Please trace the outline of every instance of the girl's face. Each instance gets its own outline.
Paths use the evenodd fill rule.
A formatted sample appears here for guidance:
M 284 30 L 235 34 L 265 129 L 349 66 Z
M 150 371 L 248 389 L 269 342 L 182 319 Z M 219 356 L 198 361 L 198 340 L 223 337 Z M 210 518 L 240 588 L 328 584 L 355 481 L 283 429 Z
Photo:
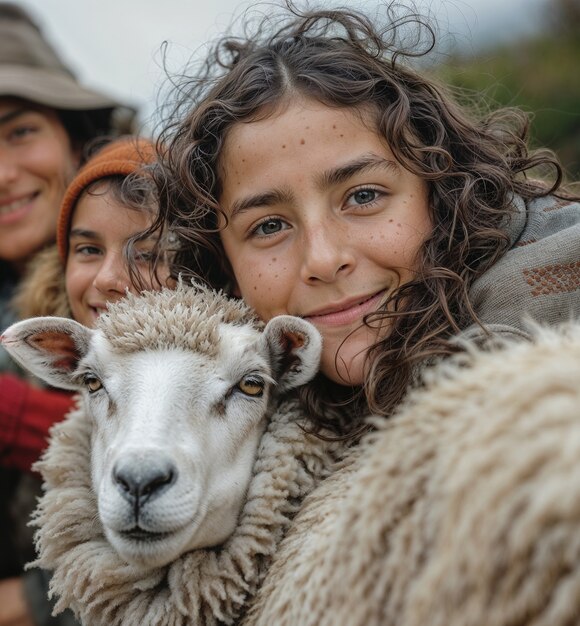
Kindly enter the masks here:
M 56 113 L 50 109 L 38 108 L 25 102 L 9 98 L 0 98 L 0 259 L 7 261 L 17 267 L 28 260 L 31 255 L 55 237 L 57 215 L 66 185 L 74 173 L 78 161 L 73 152 L 68 135 Z
M 98 316 L 105 311 L 107 302 L 113 302 L 125 296 L 127 291 L 136 292 L 131 282 L 124 253 L 125 246 L 130 237 L 146 229 L 152 222 L 151 215 L 145 211 L 128 208 L 117 201 L 105 181 L 91 188 L 90 193 L 85 192 L 79 199 L 73 214 L 69 236 L 69 247 L 65 275 L 67 294 L 74 319 L 85 326 L 93 327 Z M 151 254 L 156 240 L 148 239 L 135 244 L 135 252 L 138 256 L 137 265 L 147 288 L 154 288 L 150 278 Z M 168 276 L 167 265 L 159 265 L 158 270 L 159 279 L 163 284 Z
M 263 120 L 235 125 L 228 134 L 220 163 L 223 187 L 220 203 L 229 220 L 221 235 L 225 251 L 233 269 L 239 293 L 265 321 L 281 313 L 300 316 L 313 323 L 323 336 L 322 372 L 337 383 L 358 385 L 364 382 L 364 358 L 369 347 L 388 332 L 384 324 L 380 330 L 361 326 L 364 315 L 376 310 L 396 288 L 414 278 L 419 260 L 419 251 L 432 230 L 426 183 L 400 166 L 382 138 L 352 110 L 331 108 L 311 100 L 302 100 Z

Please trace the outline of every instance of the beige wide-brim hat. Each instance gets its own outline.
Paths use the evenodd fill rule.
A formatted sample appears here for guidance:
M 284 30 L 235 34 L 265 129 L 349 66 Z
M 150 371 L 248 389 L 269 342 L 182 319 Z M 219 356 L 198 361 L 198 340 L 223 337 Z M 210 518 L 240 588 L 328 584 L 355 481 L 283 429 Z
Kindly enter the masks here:
M 21 98 L 39 104 L 58 109 L 78 111 L 103 109 L 112 109 L 125 106 L 108 96 L 83 86 L 78 82 L 73 74 L 64 64 L 44 37 L 38 26 L 23 9 L 10 3 L 0 2 L 0 96 Z

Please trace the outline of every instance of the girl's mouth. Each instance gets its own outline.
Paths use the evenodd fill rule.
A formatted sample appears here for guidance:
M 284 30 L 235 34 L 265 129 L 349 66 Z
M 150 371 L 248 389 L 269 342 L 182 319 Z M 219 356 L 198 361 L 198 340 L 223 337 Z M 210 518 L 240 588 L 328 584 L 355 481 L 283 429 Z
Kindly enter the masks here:
M 373 311 L 377 308 L 385 294 L 386 290 L 381 291 L 357 302 L 345 304 L 344 308 L 338 307 L 333 310 L 316 314 L 309 315 L 304 318 L 316 325 L 339 326 L 347 325 L 360 320 L 364 315 Z
M 8 224 L 19 220 L 30 211 L 32 203 L 39 193 L 34 193 L 24 197 L 8 202 L 0 204 L 0 222 L 3 224 Z

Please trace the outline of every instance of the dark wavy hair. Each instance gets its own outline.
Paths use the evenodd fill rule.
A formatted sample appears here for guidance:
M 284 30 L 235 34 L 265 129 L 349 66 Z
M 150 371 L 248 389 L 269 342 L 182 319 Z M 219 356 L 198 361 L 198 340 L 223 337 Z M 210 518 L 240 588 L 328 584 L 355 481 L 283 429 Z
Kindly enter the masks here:
M 365 323 L 375 325 L 388 320 L 392 331 L 368 352 L 369 378 L 362 389 L 336 385 L 321 375 L 302 389 L 302 399 L 317 431 L 326 426 L 341 436 L 354 436 L 368 410 L 388 416 L 404 396 L 419 363 L 450 354 L 455 349 L 449 338 L 478 320 L 468 295 L 471 284 L 506 252 L 510 242 L 505 230 L 509 221 L 514 193 L 528 199 L 553 193 L 561 186 L 562 170 L 550 151 L 529 152 L 527 145 L 528 119 L 522 112 L 509 109 L 476 117 L 436 80 L 411 68 L 409 58 L 430 52 L 434 44 L 434 30 L 414 13 L 397 17 L 393 5 L 385 6 L 387 20 L 376 20 L 352 9 L 300 11 L 287 0 L 284 19 L 265 17 L 250 36 L 222 38 L 214 47 L 196 77 L 185 77 L 176 83 L 177 101 L 171 120 L 163 132 L 158 178 L 162 219 L 169 222 L 183 244 L 175 259 L 175 271 L 227 290 L 234 277 L 219 238 L 219 200 L 222 187 L 220 156 L 229 130 L 237 123 L 265 119 L 294 97 L 307 97 L 332 107 L 370 112 L 375 129 L 385 140 L 401 165 L 427 182 L 434 231 L 421 250 L 420 269 L 416 279 L 395 290 L 382 310 L 367 316 Z M 540 184 L 527 176 L 530 169 L 539 167 L 552 172 L 553 184 Z M 419 50 L 404 48 L 403 39 L 414 32 Z

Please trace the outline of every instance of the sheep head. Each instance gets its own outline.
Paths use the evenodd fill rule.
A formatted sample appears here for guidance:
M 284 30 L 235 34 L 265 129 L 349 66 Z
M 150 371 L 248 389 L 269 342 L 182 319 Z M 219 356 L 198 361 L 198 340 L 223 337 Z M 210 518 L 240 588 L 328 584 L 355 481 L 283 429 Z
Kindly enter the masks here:
M 252 473 L 253 463 L 275 396 L 309 381 L 318 369 L 322 341 L 317 330 L 303 319 L 280 315 L 264 326 L 245 305 L 205 289 L 180 286 L 177 290 L 129 297 L 112 306 L 93 331 L 67 318 L 35 318 L 16 323 L 5 331 L 1 341 L 13 358 L 51 386 L 81 392 L 84 411 L 92 423 L 91 479 L 105 536 L 124 560 L 142 567 L 157 567 L 168 563 L 184 552 L 223 543 L 234 530 Z

